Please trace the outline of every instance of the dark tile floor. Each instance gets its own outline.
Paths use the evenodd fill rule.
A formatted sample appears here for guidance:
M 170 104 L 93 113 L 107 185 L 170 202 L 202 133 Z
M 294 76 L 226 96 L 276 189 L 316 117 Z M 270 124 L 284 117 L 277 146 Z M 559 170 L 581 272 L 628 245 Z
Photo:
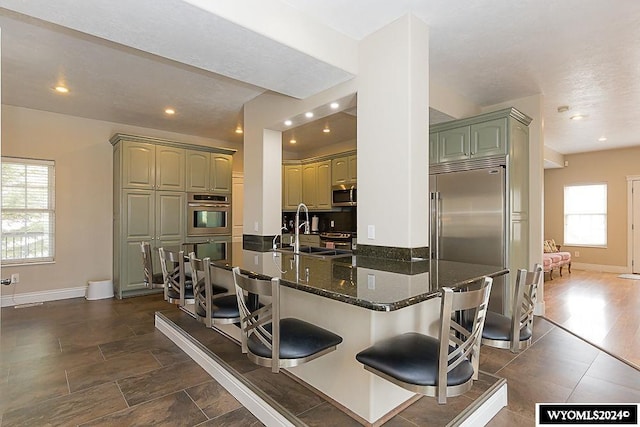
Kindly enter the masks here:
M 177 319 L 189 319 L 157 296 L 121 300 L 87 301 L 80 299 L 51 302 L 35 307 L 2 309 L 0 328 L 0 422 L 2 426 L 69 425 L 217 425 L 260 425 L 259 421 L 169 340 L 154 328 L 154 312 L 162 311 Z M 481 354 L 481 370 L 508 378 L 509 404 L 488 424 L 492 426 L 534 425 L 535 402 L 640 402 L 640 372 L 539 317 L 536 321 L 534 346 L 516 356 L 507 351 L 483 347 Z M 238 346 L 212 331 L 194 327 L 192 333 L 208 345 L 215 346 L 217 354 L 269 393 L 308 425 L 357 425 L 352 419 L 283 375 L 274 376 L 238 355 Z M 468 395 L 452 399 L 444 406 L 435 404 L 434 399 L 422 398 L 389 421 L 388 426 L 438 426 L 446 424 L 451 414 L 468 405 L 484 386 L 480 380 Z

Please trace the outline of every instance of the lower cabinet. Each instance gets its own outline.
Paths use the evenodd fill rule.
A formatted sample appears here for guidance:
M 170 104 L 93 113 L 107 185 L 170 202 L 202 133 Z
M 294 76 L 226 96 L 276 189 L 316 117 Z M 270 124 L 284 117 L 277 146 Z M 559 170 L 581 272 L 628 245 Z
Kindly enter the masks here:
M 143 240 L 150 242 L 154 272 L 160 272 L 160 267 L 157 249 L 164 246 L 180 246 L 185 239 L 186 220 L 185 215 L 186 197 L 184 192 L 154 191 L 125 189 L 121 192 L 120 201 L 120 223 L 115 222 L 114 237 L 114 283 L 119 298 L 145 290 L 140 244 Z

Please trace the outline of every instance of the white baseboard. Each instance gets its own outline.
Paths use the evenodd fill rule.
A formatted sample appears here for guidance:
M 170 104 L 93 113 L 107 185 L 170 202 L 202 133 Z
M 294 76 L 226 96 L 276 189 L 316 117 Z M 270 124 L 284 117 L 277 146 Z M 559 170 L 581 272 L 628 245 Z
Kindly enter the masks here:
M 67 299 L 81 297 L 85 297 L 87 286 L 59 289 L 54 290 L 12 294 L 14 293 L 12 287 L 17 285 L 13 285 L 10 287 L 4 287 L 2 290 L 2 295 L 0 299 L 0 307 L 6 307 L 20 305 Z
M 171 340 L 183 351 L 188 355 L 212 377 L 219 383 L 256 417 L 263 423 L 268 426 L 294 426 L 294 424 L 281 414 L 255 393 L 246 385 L 208 355 L 206 350 L 179 332 L 161 315 L 156 314 L 155 319 L 155 327 Z
M 580 270 L 592 271 L 614 273 L 619 274 L 626 273 L 630 273 L 631 271 L 629 267 L 625 266 L 603 265 L 572 262 L 572 269 L 574 268 Z M 563 270 L 563 275 L 568 273 L 565 267 Z

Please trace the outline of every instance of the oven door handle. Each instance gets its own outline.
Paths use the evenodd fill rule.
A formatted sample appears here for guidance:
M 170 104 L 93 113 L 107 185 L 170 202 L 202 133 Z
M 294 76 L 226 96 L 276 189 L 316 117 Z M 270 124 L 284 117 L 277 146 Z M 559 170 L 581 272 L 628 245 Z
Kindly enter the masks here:
M 227 208 L 231 206 L 228 204 L 211 204 L 193 203 L 189 203 L 188 206 L 191 207 L 196 207 L 215 208 Z

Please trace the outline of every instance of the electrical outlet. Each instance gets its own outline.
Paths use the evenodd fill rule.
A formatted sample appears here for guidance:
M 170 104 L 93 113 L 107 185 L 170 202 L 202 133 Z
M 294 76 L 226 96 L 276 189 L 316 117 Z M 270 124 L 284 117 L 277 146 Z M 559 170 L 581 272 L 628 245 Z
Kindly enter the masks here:
M 375 239 L 375 226 L 373 225 L 368 225 L 367 234 L 368 239 Z
M 375 288 L 375 275 L 371 274 L 368 274 L 367 277 L 367 281 L 368 289 L 374 290 Z
M 19 283 L 19 274 L 17 273 L 15 273 L 11 275 L 11 282 L 12 284 L 16 284 Z
M 580 257 L 580 252 L 579 251 L 575 251 L 575 255 L 576 259 L 578 257 Z

